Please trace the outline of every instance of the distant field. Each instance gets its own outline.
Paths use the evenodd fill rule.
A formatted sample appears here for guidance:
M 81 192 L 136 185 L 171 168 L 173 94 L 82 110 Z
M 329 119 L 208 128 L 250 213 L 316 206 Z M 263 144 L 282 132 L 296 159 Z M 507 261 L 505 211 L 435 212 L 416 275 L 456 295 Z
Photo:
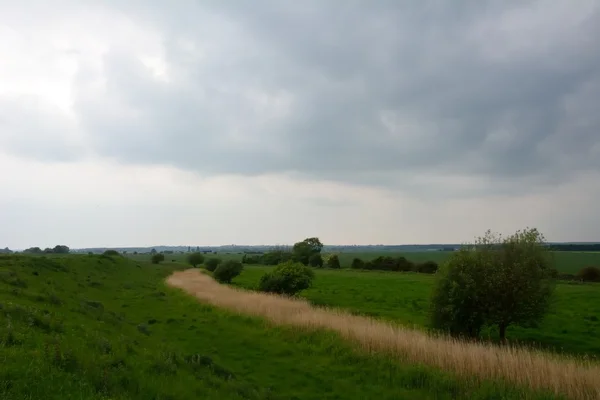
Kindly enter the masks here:
M 426 329 L 429 298 L 435 277 L 426 274 L 341 270 L 317 270 L 314 287 L 301 294 L 315 305 L 344 308 L 358 314 L 396 321 L 404 325 L 421 329 Z M 600 358 L 600 284 L 575 284 L 559 283 L 556 288 L 555 305 L 539 328 L 529 328 L 509 327 L 508 332 L 509 339 L 568 353 L 587 354 Z M 262 274 L 271 268 L 248 266 L 236 280 L 236 284 L 245 288 L 255 288 Z M 492 339 L 497 338 L 497 331 L 485 332 Z
M 371 260 L 380 256 L 390 256 L 394 257 L 403 256 L 414 262 L 421 262 L 431 260 L 442 264 L 453 252 L 431 251 L 424 252 L 407 252 L 403 253 L 391 252 L 346 252 L 338 253 L 341 264 L 343 268 L 349 268 L 353 259 L 357 257 L 366 261 Z M 576 274 L 582 268 L 588 266 L 600 266 L 600 252 L 553 252 L 555 267 L 562 273 Z M 243 254 L 239 253 L 220 253 L 218 254 L 207 254 L 206 257 L 218 257 L 224 259 L 230 259 L 241 260 Z M 166 261 L 185 262 L 186 254 L 165 254 Z M 147 261 L 151 258 L 149 254 L 140 254 L 136 255 L 130 254 L 130 258 L 141 261 Z

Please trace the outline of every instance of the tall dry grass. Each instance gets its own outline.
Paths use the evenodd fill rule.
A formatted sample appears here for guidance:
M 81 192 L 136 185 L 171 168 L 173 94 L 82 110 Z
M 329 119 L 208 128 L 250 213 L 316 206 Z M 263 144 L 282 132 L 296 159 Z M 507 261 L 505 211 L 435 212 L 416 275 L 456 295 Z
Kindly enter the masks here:
M 434 337 L 421 332 L 366 317 L 355 316 L 339 310 L 331 310 L 313 307 L 306 301 L 237 289 L 219 284 L 196 269 L 173 273 L 167 280 L 168 284 L 183 290 L 210 304 L 245 314 L 263 317 L 277 324 L 317 329 L 322 328 L 337 331 L 344 337 L 358 343 L 365 351 L 386 352 L 402 359 L 437 367 L 452 372 L 463 378 L 499 379 L 521 386 L 539 390 L 547 390 L 576 399 L 600 399 L 600 366 L 577 359 L 560 357 L 528 349 L 467 342 L 446 337 Z

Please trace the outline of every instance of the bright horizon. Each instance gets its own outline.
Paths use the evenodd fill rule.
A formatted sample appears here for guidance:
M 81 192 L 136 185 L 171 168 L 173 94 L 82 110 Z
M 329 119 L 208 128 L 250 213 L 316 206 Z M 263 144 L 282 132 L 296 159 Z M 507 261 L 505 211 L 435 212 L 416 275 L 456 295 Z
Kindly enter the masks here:
M 552 242 L 600 242 L 600 113 L 600 3 L 596 1 L 519 1 L 446 4 L 424 2 L 354 2 L 341 10 L 331 2 L 311 0 L 295 4 L 261 0 L 248 5 L 235 2 L 196 2 L 172 3 L 124 1 L 0 1 L 0 248 L 20 249 L 65 244 L 72 248 L 131 246 L 142 243 L 202 243 L 206 246 L 227 243 L 291 243 L 316 235 L 325 244 L 370 243 L 466 243 L 490 229 L 506 235 L 527 227 L 536 227 Z

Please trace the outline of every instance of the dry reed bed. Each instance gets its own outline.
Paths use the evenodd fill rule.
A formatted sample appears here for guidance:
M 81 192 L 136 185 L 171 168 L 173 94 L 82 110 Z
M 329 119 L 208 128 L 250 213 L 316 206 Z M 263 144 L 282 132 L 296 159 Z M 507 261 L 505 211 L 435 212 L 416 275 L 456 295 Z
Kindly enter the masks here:
M 573 358 L 564 358 L 522 348 L 502 347 L 489 344 L 466 342 L 446 337 L 434 337 L 418 331 L 366 317 L 354 316 L 342 311 L 312 307 L 307 301 L 232 288 L 218 283 L 198 270 L 176 272 L 167 279 L 168 284 L 183 290 L 210 304 L 245 314 L 263 317 L 276 324 L 318 329 L 322 328 L 337 331 L 344 337 L 357 343 L 369 352 L 386 352 L 403 359 L 444 369 L 465 378 L 498 379 L 518 385 L 540 390 L 547 390 L 576 399 L 600 399 L 600 366 Z

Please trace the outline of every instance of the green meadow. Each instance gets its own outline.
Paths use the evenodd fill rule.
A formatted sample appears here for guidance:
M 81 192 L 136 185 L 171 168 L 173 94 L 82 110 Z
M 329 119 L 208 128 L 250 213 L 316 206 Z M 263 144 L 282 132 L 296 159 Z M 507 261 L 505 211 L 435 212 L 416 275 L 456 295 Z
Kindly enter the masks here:
M 4 400 L 39 399 L 306 399 L 548 399 L 556 397 L 509 386 L 500 381 L 484 382 L 457 378 L 450 372 L 398 361 L 385 356 L 363 353 L 332 332 L 300 330 L 269 325 L 263 320 L 235 314 L 202 304 L 179 290 L 166 287 L 164 279 L 174 271 L 187 268 L 185 264 L 169 262 L 157 265 L 118 256 L 74 255 L 56 257 L 4 256 L 0 257 L 0 398 Z M 412 276 L 340 271 L 317 273 L 317 284 L 306 296 L 324 303 L 397 319 L 411 318 L 416 323 L 422 323 L 418 309 L 401 310 L 408 304 L 424 307 L 419 301 L 426 293 L 427 282 L 414 283 Z M 249 267 L 239 280 L 241 284 L 251 286 L 263 269 Z M 396 295 L 390 304 L 381 299 L 384 293 L 403 292 L 409 286 L 419 287 L 405 298 Z M 382 294 L 368 293 L 359 293 L 374 285 L 379 285 Z M 348 286 L 353 280 L 358 285 L 353 292 Z
M 431 292 L 436 276 L 425 274 L 372 271 L 333 270 L 317 270 L 313 287 L 300 294 L 314 305 L 342 308 L 359 315 L 365 315 L 395 321 L 403 325 L 426 330 Z M 551 310 L 539 327 L 531 328 L 509 327 L 508 336 L 511 341 L 550 350 L 559 353 L 570 353 L 600 358 L 600 284 L 558 282 Z M 235 280 L 236 285 L 249 289 L 254 289 L 260 278 L 271 267 L 247 266 L 241 275 Z M 491 340 L 496 340 L 498 336 L 497 331 L 489 330 L 483 334 Z

